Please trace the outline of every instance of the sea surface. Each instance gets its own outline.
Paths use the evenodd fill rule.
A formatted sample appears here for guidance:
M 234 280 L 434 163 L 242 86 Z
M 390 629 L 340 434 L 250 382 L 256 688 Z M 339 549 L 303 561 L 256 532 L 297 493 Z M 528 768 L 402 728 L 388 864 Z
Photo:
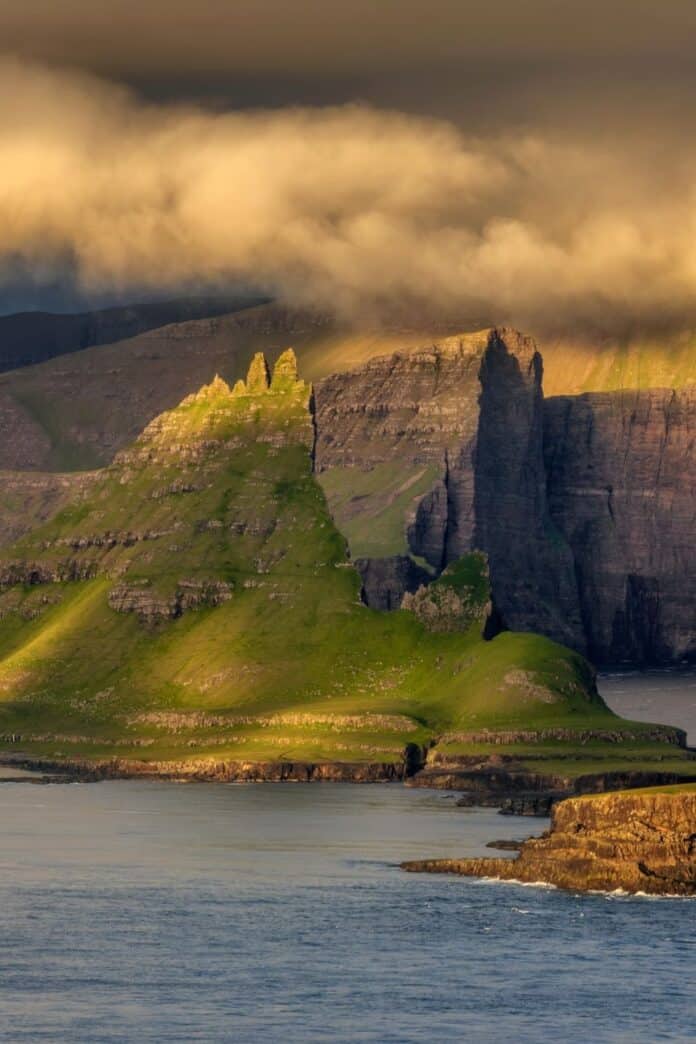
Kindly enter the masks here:
M 391 785 L 181 785 L 132 781 L 77 785 L 0 784 L 0 1042 L 27 1042 L 159 1042 L 386 1042 L 553 1042 L 589 1044 L 696 1040 L 696 901 L 568 894 L 553 889 L 400 872 L 399 860 L 428 856 L 500 854 L 484 848 L 488 840 L 526 837 L 545 828 L 547 821 L 499 816 L 495 811 L 456 808 L 452 795 Z M 683 704 L 693 703 L 693 691 L 686 685 Z
M 691 746 L 696 746 L 696 666 L 671 670 L 655 670 L 640 672 L 617 672 L 601 674 L 598 680 L 598 687 L 604 699 L 614 712 L 638 721 L 648 721 L 678 726 L 686 730 L 688 742 Z

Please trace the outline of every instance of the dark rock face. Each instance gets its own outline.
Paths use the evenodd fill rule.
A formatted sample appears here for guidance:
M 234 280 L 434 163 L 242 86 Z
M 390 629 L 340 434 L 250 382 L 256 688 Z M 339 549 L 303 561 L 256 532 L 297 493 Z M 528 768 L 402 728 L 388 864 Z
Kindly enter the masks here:
M 532 883 L 545 882 L 564 889 L 641 892 L 656 895 L 696 895 L 696 849 L 694 842 L 696 823 L 696 791 L 685 790 L 681 793 L 628 793 L 569 799 L 553 808 L 551 830 L 524 843 L 517 859 L 454 859 L 417 861 L 401 864 L 405 870 L 461 874 L 467 876 L 486 876 Z
M 383 558 L 360 558 L 353 561 L 362 579 L 362 596 L 366 604 L 372 608 L 383 610 L 400 609 L 404 594 L 414 592 L 423 584 L 428 583 L 431 578 L 430 573 L 418 566 L 408 555 Z
M 452 497 L 453 516 L 446 551 L 448 561 L 463 554 L 462 544 L 465 539 L 488 554 L 493 602 L 505 628 L 540 632 L 584 653 L 585 645 L 572 554 L 562 537 L 554 531 L 547 505 L 543 450 L 542 360 L 533 341 L 512 331 L 493 332 L 481 365 L 480 415 L 474 465 L 474 507 L 475 523 L 472 542 L 467 518 L 461 534 L 458 522 L 459 497 Z
M 597 663 L 664 664 L 696 656 L 696 387 L 679 391 L 665 390 L 601 393 L 548 399 L 545 405 L 545 455 L 548 478 L 549 507 L 553 521 L 572 548 L 589 655 Z
M 316 458 L 317 471 L 346 466 L 368 469 L 385 462 L 396 460 L 416 465 L 436 464 L 444 470 L 446 449 L 461 453 L 463 445 L 474 440 L 478 419 L 478 376 L 481 358 L 487 342 L 486 332 L 465 337 L 450 338 L 426 348 L 379 357 L 356 369 L 332 375 L 318 382 L 315 389 L 315 402 L 317 431 Z
M 598 664 L 665 664 L 696 656 L 696 389 L 598 393 L 542 400 L 542 360 L 532 340 L 506 328 L 444 341 L 429 348 L 376 359 L 359 369 L 327 378 L 317 388 L 317 468 L 350 467 L 367 470 L 390 461 L 413 467 L 436 464 L 441 475 L 417 505 L 407 532 L 409 549 L 439 571 L 474 548 L 488 555 L 494 613 L 502 628 L 537 631 L 589 655 Z M 384 609 L 396 605 L 392 577 L 382 565 L 371 570 L 369 603 Z
M 409 548 L 439 571 L 474 548 L 488 554 L 494 611 L 502 626 L 520 630 L 538 630 L 583 652 L 585 645 L 571 553 L 560 534 L 554 532 L 547 506 L 543 454 L 542 363 L 533 341 L 513 330 L 501 329 L 447 340 L 428 349 L 375 359 L 362 368 L 322 380 L 316 389 L 317 469 L 352 466 L 366 470 L 395 459 L 412 466 L 437 463 L 442 475 L 421 501 L 408 531 Z
M 237 782 L 301 782 L 386 783 L 403 781 L 414 769 L 412 752 L 407 748 L 402 760 L 393 762 L 311 762 L 278 760 L 265 762 L 218 760 L 212 757 L 177 761 L 148 761 L 119 758 L 98 761 L 77 759 L 54 761 L 47 759 L 13 758 L 11 764 L 36 771 L 60 773 L 64 780 L 95 781 L 109 779 L 149 778 L 194 781 Z

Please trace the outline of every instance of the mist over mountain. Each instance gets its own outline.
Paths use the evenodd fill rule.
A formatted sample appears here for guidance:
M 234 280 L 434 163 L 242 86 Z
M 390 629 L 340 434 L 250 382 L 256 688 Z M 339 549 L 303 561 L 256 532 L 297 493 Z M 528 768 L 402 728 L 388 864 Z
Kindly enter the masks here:
M 684 327 L 696 319 L 696 249 L 692 146 L 658 156 L 650 142 L 560 139 L 511 130 L 475 137 L 448 121 L 355 105 L 314 108 L 216 112 L 192 105 L 147 103 L 122 86 L 9 58 L 0 63 L 0 88 L 14 103 L 0 115 L 0 153 L 4 189 L 0 204 L 0 269 L 15 280 L 18 265 L 51 283 L 70 271 L 84 294 L 170 292 L 195 284 L 225 290 L 231 283 L 248 282 L 285 300 L 355 316 L 395 309 L 465 311 L 489 321 L 511 321 L 536 329 L 570 324 L 613 329 L 644 323 Z

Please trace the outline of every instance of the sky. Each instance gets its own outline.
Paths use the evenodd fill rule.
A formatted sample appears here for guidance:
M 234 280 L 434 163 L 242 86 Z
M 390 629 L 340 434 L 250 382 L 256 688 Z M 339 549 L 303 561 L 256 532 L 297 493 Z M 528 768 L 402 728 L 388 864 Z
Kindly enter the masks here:
M 59 307 L 250 282 L 292 301 L 354 314 L 404 307 L 482 311 L 497 321 L 582 324 L 692 323 L 696 309 L 696 149 L 690 123 L 696 96 L 696 4 L 679 0 L 490 0 L 486 4 L 467 0 L 321 0 L 109 0 L 23 0 L 0 0 L 0 91 L 13 102 L 0 109 L 0 310 L 19 305 Z

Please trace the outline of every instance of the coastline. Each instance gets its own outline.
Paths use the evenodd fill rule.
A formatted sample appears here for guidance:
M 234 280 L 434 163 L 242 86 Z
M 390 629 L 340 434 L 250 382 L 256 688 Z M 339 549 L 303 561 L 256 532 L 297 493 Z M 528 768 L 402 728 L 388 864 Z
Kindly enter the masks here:
M 400 867 L 407 872 L 446 874 L 513 882 L 530 885 L 545 884 L 572 891 L 696 897 L 696 852 L 694 845 L 696 826 L 696 783 L 688 787 L 657 788 L 571 798 L 559 803 L 552 812 L 550 829 L 537 838 L 530 838 L 521 845 L 518 856 L 512 860 L 499 858 L 429 859 L 403 862 Z
M 151 761 L 123 758 L 100 759 L 74 758 L 61 759 L 0 751 L 0 767 L 43 775 L 50 782 L 97 782 L 105 780 L 134 779 L 180 782 L 259 783 L 313 783 L 328 782 L 366 784 L 399 783 L 406 786 L 457 792 L 459 806 L 498 808 L 502 814 L 526 815 L 547 818 L 558 803 L 572 797 L 624 790 L 693 783 L 694 777 L 656 770 L 630 770 L 584 774 L 576 777 L 506 769 L 500 765 L 440 769 L 432 769 L 423 761 L 405 758 L 401 762 L 279 761 L 254 761 L 195 758 L 183 760 Z

